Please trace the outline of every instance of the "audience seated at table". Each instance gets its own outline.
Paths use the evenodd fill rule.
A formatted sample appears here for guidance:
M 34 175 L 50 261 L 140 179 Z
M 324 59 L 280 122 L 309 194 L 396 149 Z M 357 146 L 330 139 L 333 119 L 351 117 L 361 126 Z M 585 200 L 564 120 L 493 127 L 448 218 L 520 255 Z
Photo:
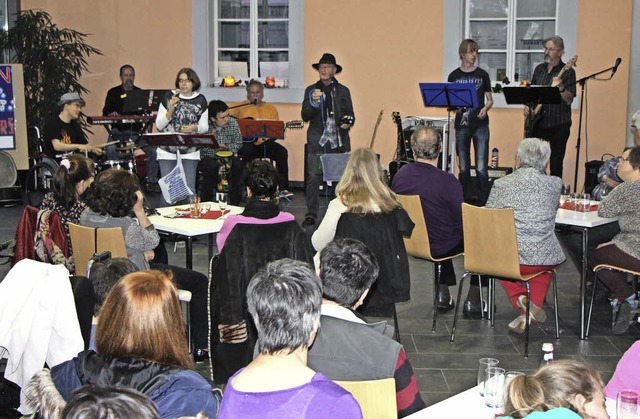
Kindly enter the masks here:
M 152 399 L 158 408 L 161 418 L 174 418 L 184 416 L 193 416 L 202 411 L 210 418 L 215 418 L 219 402 L 212 392 L 212 385 L 193 369 L 189 353 L 177 290 L 170 275 L 154 270 L 128 274 L 115 284 L 106 299 L 99 313 L 100 319 L 96 331 L 97 353 L 91 350 L 80 352 L 77 357 L 52 368 L 51 375 L 56 388 L 65 399 L 69 400 L 73 391 L 88 383 L 101 386 L 121 386 L 136 389 Z
M 320 254 L 320 276 L 322 284 L 323 300 L 321 310 L 320 330 L 308 354 L 308 364 L 310 368 L 323 374 L 332 380 L 349 381 L 362 381 L 395 377 L 398 417 L 404 417 L 426 407 L 420 395 L 415 375 L 402 345 L 393 340 L 393 329 L 385 321 L 367 324 L 355 311 L 362 303 L 378 275 L 379 268 L 375 255 L 362 242 L 351 239 L 336 239 L 325 247 Z
M 384 175 L 377 156 L 370 148 L 361 148 L 352 152 L 343 175 L 336 188 L 337 197 L 330 202 L 323 220 L 312 237 L 312 243 L 316 251 L 320 252 L 326 245 L 336 237 L 349 237 L 361 240 L 376 254 L 380 268 L 380 274 L 360 309 L 362 315 L 391 317 L 394 303 L 408 300 L 410 296 L 410 283 L 408 261 L 402 237 L 411 235 L 414 225 L 384 180 Z
M 507 390 L 507 396 L 504 408 L 505 418 L 520 419 L 526 418 L 531 419 L 545 418 L 556 419 L 608 419 L 609 417 L 605 409 L 605 403 L 601 378 L 598 372 L 580 361 L 570 360 L 557 360 L 542 367 L 532 374 L 517 376 L 510 383 Z
M 399 195 L 419 195 L 427 228 L 431 253 L 434 258 L 442 258 L 463 252 L 464 248 L 462 217 L 463 192 L 461 183 L 454 175 L 438 168 L 438 159 L 442 150 L 442 139 L 440 133 L 432 127 L 422 126 L 415 130 L 411 137 L 411 147 L 416 161 L 403 166 L 393 178 L 392 190 Z M 441 262 L 441 271 L 437 300 L 438 312 L 447 312 L 455 307 L 448 286 L 456 286 L 456 277 L 452 258 Z M 480 300 L 480 290 L 478 278 L 474 275 L 463 307 L 463 315 L 467 318 L 483 318 L 483 308 Z
M 246 188 L 248 201 L 242 213 L 237 215 L 228 215 L 224 222 L 222 227 L 216 238 L 216 242 L 219 253 L 221 252 L 228 236 L 233 229 L 238 224 L 271 224 L 294 221 L 295 217 L 291 213 L 280 211 L 278 204 L 278 186 L 279 176 L 276 169 L 267 160 L 253 160 L 245 166 L 243 182 Z
M 86 207 L 80 197 L 93 181 L 95 168 L 92 160 L 80 154 L 74 154 L 61 161 L 51 180 L 51 192 L 46 194 L 40 206 L 40 210 L 50 211 L 58 215 L 65 231 L 69 247 L 68 252 L 68 257 L 63 256 L 64 249 L 60 249 L 49 241 L 48 233 L 49 229 L 48 220 L 48 214 L 42 212 L 38 213 L 38 222 L 36 226 L 36 234 L 35 243 L 36 259 L 47 263 L 64 264 L 72 274 L 76 271 L 72 256 L 73 251 L 71 245 L 68 223 L 78 223 L 80 215 Z
M 282 259 L 268 264 L 253 277 L 247 289 L 247 305 L 256 325 L 259 337 L 259 354 L 247 367 L 240 370 L 229 379 L 221 405 L 220 418 L 259 418 L 264 419 L 297 417 L 310 419 L 319 418 L 362 418 L 359 405 L 349 392 L 307 366 L 307 353 L 318 331 L 322 298 L 321 282 L 308 264 L 290 259 Z
M 624 182 L 611 191 L 600 203 L 598 215 L 602 217 L 617 217 L 621 232 L 614 237 L 611 242 L 600 244 L 592 257 L 592 265 L 608 264 L 640 272 L 640 147 L 635 147 L 624 152 L 623 157 L 618 166 L 618 174 Z M 613 317 L 613 334 L 623 334 L 627 332 L 633 319 L 637 314 L 632 313 L 639 307 L 636 296 L 631 286 L 627 282 L 627 274 L 618 271 L 602 270 L 597 276 L 611 292 Z
M 219 253 L 212 262 L 211 295 L 210 299 L 212 364 L 216 380 L 220 382 L 226 382 L 231 375 L 251 361 L 257 335 L 255 328 L 246 307 L 246 290 L 249 282 L 254 274 L 268 263 L 286 257 L 307 262 L 311 262 L 311 251 L 307 236 L 296 222 L 292 214 L 280 211 L 278 204 L 278 175 L 276 169 L 266 161 L 254 160 L 247 164 L 244 181 L 246 185 L 249 200 L 242 214 L 227 216 L 217 239 Z
M 194 347 L 194 358 L 198 361 L 204 360 L 208 354 L 208 329 L 207 300 L 208 280 L 206 276 L 193 270 L 148 261 L 154 257 L 154 248 L 158 245 L 160 237 L 147 216 L 143 207 L 144 198 L 136 175 L 121 169 L 109 169 L 97 175 L 95 180 L 85 194 L 88 207 L 80 216 L 80 225 L 95 228 L 103 228 L 118 227 L 122 228 L 128 258 L 141 270 L 154 269 L 171 271 L 179 288 L 192 292 L 190 308 Z
M 551 150 L 548 142 L 535 138 L 526 138 L 520 142 L 516 155 L 516 168 L 515 172 L 502 178 L 495 180 L 486 204 L 487 208 L 513 208 L 520 261 L 520 269 L 522 274 L 534 273 L 554 268 L 566 259 L 554 231 L 556 214 L 559 203 L 562 185 L 562 180 L 558 177 L 546 175 L 545 171 L 549 161 Z M 500 280 L 513 306 L 520 309 L 521 314 L 508 324 L 509 329 L 516 333 L 523 333 L 525 329 L 526 288 L 523 282 L 516 281 Z M 547 316 L 542 307 L 552 278 L 552 273 L 544 273 L 529 281 L 531 297 L 530 308 L 532 317 L 528 321 L 544 322 Z
M 640 392 L 640 341 L 636 341 L 622 356 L 617 365 L 613 375 L 607 384 L 604 390 L 606 397 L 614 399 L 617 397 L 617 393 L 622 390 L 630 390 Z

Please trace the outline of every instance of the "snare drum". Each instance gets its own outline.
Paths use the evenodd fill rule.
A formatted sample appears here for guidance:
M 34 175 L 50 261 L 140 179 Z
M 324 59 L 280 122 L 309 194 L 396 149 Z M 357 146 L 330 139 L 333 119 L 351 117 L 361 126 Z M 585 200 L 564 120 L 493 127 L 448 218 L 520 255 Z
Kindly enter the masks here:
M 108 169 L 122 169 L 130 172 L 131 173 L 135 174 L 135 169 L 132 160 L 107 160 L 97 164 L 98 172 L 104 171 Z
M 219 166 L 218 169 L 219 181 L 215 189 L 219 192 L 227 193 L 230 191 L 231 163 L 231 158 L 234 154 L 228 150 L 220 150 L 215 152 L 218 159 Z

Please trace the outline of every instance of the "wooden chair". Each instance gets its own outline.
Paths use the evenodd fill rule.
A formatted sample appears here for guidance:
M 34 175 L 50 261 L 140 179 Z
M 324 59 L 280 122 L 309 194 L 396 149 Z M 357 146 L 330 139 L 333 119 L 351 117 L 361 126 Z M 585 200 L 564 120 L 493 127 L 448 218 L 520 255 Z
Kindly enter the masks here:
M 594 283 L 592 289 L 592 293 L 590 301 L 589 311 L 588 315 L 586 328 L 585 333 L 585 339 L 588 338 L 590 327 L 592 313 L 594 301 L 595 300 L 596 288 L 598 281 L 598 273 L 603 270 L 612 270 L 630 274 L 634 276 L 634 291 L 636 290 L 635 286 L 639 276 L 640 278 L 640 272 L 613 265 L 605 264 L 601 264 L 594 267 L 593 270 L 595 277 Z
M 436 331 L 438 297 L 442 266 L 441 262 L 452 259 L 464 255 L 463 251 L 454 255 L 441 258 L 434 258 L 431 253 L 428 232 L 419 195 L 398 195 L 397 198 L 409 215 L 415 225 L 414 229 L 410 237 L 404 237 L 404 241 L 406 249 L 408 255 L 433 262 L 434 266 L 434 282 L 433 317 L 432 332 Z
M 94 254 L 106 251 L 110 251 L 112 257 L 122 257 L 127 258 L 127 254 L 122 229 L 118 227 L 112 228 L 94 228 L 81 226 L 73 223 L 68 223 L 69 227 L 76 270 L 76 275 L 82 276 L 86 276 L 86 267 L 88 262 Z
M 552 274 L 554 301 L 556 339 L 559 340 L 557 290 L 555 270 L 551 269 L 523 276 L 520 272 L 520 265 L 514 215 L 513 209 L 492 209 L 462 204 L 464 244 L 465 252 L 464 264 L 465 272 L 460 281 L 450 342 L 454 342 L 459 306 L 463 285 L 463 280 L 470 275 L 486 275 L 490 276 L 489 287 L 489 309 L 492 327 L 494 327 L 495 278 L 507 279 L 524 282 L 527 293 L 526 318 L 530 319 L 530 289 L 528 281 L 544 273 L 548 272 Z M 525 358 L 528 358 L 529 331 L 530 327 L 527 320 L 525 330 Z
M 124 258 L 128 257 L 121 227 L 105 228 L 94 228 L 81 226 L 73 223 L 68 223 L 76 268 L 76 275 L 82 276 L 86 276 L 87 263 L 95 253 L 99 253 L 110 250 L 112 258 L 120 257 Z M 190 303 L 192 296 L 191 292 L 179 289 L 179 298 L 186 327 L 187 338 L 190 352 L 192 348 L 190 320 Z
M 380 419 L 393 418 L 397 417 L 396 391 L 394 378 L 365 381 L 334 381 L 339 385 L 351 393 L 360 406 L 364 419 Z

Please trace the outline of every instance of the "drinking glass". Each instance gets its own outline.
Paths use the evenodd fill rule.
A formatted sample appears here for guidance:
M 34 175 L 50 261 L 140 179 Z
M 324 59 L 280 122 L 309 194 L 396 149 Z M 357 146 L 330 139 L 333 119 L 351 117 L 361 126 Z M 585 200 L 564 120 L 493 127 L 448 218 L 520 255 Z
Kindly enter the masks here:
M 588 212 L 590 208 L 590 194 L 577 194 L 576 209 L 576 211 L 584 212 Z
M 198 197 L 193 197 L 191 198 L 190 199 L 190 213 L 192 218 L 200 218 L 200 198 Z
M 216 196 L 221 214 L 222 212 L 220 219 L 225 219 L 225 212 L 227 207 L 228 199 L 228 194 L 224 193 L 218 193 Z
M 562 207 L 569 199 L 569 198 L 571 187 L 570 185 L 563 185 L 560 200 L 560 206 Z
M 631 390 L 623 390 L 617 393 L 616 414 L 617 419 L 638 419 L 638 409 L 639 393 Z
M 484 396 L 485 405 L 492 408 L 497 408 L 502 407 L 504 403 L 505 387 L 505 371 L 503 368 L 495 367 L 489 367 L 485 369 Z
M 570 193 L 567 201 L 568 203 L 567 207 L 571 210 L 576 210 L 576 205 L 578 201 L 578 196 L 579 194 L 574 193 Z
M 486 369 L 489 367 L 494 367 L 498 365 L 499 361 L 494 358 L 481 358 L 479 361 L 479 365 L 477 379 L 477 383 L 479 388 L 479 392 L 482 397 L 484 394 L 484 386 Z
M 202 214 L 206 214 L 210 211 L 211 207 L 211 204 L 209 203 L 203 203 L 201 204 L 200 205 L 200 213 Z

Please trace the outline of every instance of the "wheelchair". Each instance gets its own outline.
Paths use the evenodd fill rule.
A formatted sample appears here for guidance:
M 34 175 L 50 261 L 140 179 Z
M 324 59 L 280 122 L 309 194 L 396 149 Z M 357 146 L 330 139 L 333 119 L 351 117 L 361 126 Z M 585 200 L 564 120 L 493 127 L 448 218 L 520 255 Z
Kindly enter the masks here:
M 28 205 L 39 207 L 43 200 L 45 195 L 51 190 L 51 183 L 53 176 L 59 165 L 57 161 L 45 155 L 43 151 L 43 140 L 40 131 L 37 127 L 31 127 L 29 135 L 30 143 L 30 169 L 28 173 L 23 187 L 24 201 Z

